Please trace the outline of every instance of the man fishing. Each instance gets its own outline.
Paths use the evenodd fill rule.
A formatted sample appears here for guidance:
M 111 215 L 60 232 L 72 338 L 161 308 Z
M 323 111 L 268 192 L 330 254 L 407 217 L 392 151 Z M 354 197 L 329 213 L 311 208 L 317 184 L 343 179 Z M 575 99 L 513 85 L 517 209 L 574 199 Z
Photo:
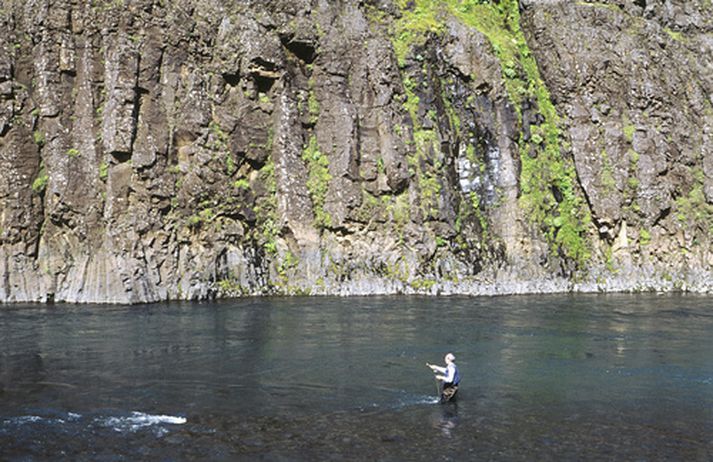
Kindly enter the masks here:
M 436 380 L 443 381 L 443 386 L 440 395 L 440 402 L 443 403 L 453 400 L 457 392 L 460 379 L 458 368 L 454 361 L 455 361 L 455 356 L 451 353 L 447 353 L 444 358 L 447 367 L 442 367 L 426 363 L 426 365 L 435 373 L 442 375 L 435 375 Z

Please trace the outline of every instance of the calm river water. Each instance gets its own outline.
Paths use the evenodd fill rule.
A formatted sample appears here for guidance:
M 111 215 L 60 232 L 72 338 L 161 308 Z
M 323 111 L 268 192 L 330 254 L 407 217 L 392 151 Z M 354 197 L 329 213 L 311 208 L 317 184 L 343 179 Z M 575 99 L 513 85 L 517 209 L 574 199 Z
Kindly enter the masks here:
M 705 460 L 713 460 L 713 298 L 687 295 L 559 295 L 482 298 L 422 298 L 418 297 L 249 299 L 214 303 L 177 303 L 140 306 L 0 306 L 0 460 L 90 460 L 94 461 L 151 460 Z M 463 379 L 456 405 L 435 404 L 436 384 L 425 362 L 440 363 L 448 350 L 455 353 Z

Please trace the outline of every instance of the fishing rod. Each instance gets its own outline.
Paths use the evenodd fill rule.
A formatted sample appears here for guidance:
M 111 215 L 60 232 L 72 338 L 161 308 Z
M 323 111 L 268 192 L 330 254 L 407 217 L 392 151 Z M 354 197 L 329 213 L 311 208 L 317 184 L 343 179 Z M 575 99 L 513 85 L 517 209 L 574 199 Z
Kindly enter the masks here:
M 434 378 L 437 392 L 436 394 L 436 398 L 440 400 L 441 394 L 441 387 L 438 379 L 437 379 L 434 374 Z M 432 365 L 427 362 L 426 364 L 432 371 L 435 375 L 436 371 L 430 366 Z

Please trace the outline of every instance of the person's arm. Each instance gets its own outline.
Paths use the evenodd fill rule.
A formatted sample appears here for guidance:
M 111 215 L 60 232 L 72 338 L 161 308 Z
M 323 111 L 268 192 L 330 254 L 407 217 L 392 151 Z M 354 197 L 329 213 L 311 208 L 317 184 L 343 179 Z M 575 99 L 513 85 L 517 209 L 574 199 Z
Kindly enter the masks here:
M 446 372 L 446 368 L 442 367 L 441 367 L 427 363 L 425 364 L 435 372 L 440 372 L 441 374 L 445 374 Z

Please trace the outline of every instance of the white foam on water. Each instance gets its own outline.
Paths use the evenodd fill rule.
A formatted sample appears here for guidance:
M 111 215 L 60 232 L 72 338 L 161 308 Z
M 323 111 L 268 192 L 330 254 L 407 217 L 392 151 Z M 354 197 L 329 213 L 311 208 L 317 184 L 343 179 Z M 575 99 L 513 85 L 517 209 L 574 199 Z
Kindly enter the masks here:
M 18 424 L 20 425 L 28 423 L 33 423 L 43 421 L 44 419 L 43 417 L 31 415 L 27 415 L 29 416 L 22 416 L 9 419 L 6 422 L 14 424 Z
M 54 416 L 49 417 L 45 416 L 29 415 L 14 417 L 2 421 L 2 423 L 15 425 L 36 424 L 45 424 L 49 425 L 58 424 L 64 424 L 70 422 L 75 422 L 81 419 L 82 415 L 75 413 L 69 412 L 64 416 L 60 417 Z
M 421 395 L 405 394 L 393 402 L 385 404 L 371 403 L 366 406 L 358 407 L 359 411 L 364 412 L 372 411 L 378 409 L 397 409 L 410 406 L 429 405 L 440 403 L 440 399 L 438 396 L 428 395 Z
M 410 406 L 429 405 L 434 404 L 438 404 L 440 401 L 439 397 L 431 395 L 408 395 L 401 398 L 393 407 L 398 408 Z
M 440 398 L 436 396 L 431 396 L 427 395 L 425 396 L 415 397 L 415 402 L 414 400 L 413 404 L 437 404 L 440 402 Z
M 102 419 L 98 419 L 98 423 L 104 426 L 109 427 L 118 432 L 127 431 L 134 432 L 143 428 L 162 424 L 181 425 L 186 423 L 187 419 L 183 417 L 166 415 L 153 415 L 135 411 L 130 416 L 122 417 L 110 417 Z

